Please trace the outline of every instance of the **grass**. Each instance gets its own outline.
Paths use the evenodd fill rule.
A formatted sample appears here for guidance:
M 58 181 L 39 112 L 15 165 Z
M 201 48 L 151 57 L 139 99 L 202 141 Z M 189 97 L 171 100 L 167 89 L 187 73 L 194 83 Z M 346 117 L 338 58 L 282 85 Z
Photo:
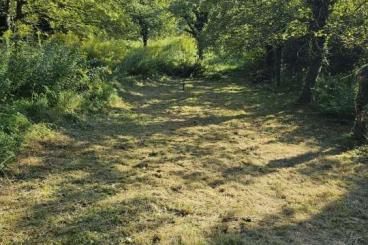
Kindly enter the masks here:
M 367 159 L 364 148 L 351 150 L 344 146 L 351 125 L 342 124 L 337 120 L 320 118 L 310 111 L 292 106 L 293 94 L 282 92 L 270 93 L 269 88 L 256 87 L 238 79 L 229 78 L 218 81 L 189 81 L 183 93 L 181 83 L 172 79 L 151 80 L 130 82 L 130 87 L 119 85 L 120 96 L 124 99 L 106 114 L 95 114 L 76 126 L 66 124 L 62 131 L 39 140 L 32 140 L 0 183 L 0 244 L 235 244 L 365 244 L 368 240 L 368 183 Z

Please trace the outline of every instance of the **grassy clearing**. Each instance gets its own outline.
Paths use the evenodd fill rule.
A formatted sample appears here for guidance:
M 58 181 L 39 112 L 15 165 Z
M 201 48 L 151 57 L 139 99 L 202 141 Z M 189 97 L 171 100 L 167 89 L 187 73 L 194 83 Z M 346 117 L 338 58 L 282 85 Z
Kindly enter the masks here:
M 271 244 L 363 244 L 368 241 L 368 184 L 367 159 L 363 149 L 350 150 L 343 146 L 351 125 L 342 125 L 332 120 L 322 120 L 311 112 L 292 107 L 293 95 L 285 92 L 274 93 L 233 79 L 221 81 L 190 81 L 184 93 L 178 81 L 163 79 L 159 81 L 134 81 L 128 89 L 120 86 L 120 95 L 126 100 L 113 108 L 108 114 L 92 116 L 79 126 L 65 126 L 64 131 L 29 144 L 0 183 L 0 244 L 92 244 Z

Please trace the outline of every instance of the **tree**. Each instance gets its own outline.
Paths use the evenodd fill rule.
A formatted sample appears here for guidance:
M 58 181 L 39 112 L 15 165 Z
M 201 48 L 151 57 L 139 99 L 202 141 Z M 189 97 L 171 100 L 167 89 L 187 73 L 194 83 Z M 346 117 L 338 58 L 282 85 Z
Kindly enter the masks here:
M 355 103 L 356 113 L 355 122 L 353 130 L 353 133 L 356 139 L 357 140 L 361 143 L 363 143 L 367 142 L 368 138 L 367 129 L 367 114 L 366 107 L 368 104 L 368 66 L 366 66 L 359 72 L 357 77 L 359 85 L 358 93 L 357 94 Z
M 17 21 L 19 21 L 23 19 L 25 15 L 24 16 L 23 8 L 27 2 L 27 0 L 16 0 L 16 7 L 14 20 Z
M 3 0 L 1 1 L 0 2 L 0 38 L 10 27 L 10 0 Z
M 165 25 L 165 20 L 167 20 L 167 14 L 164 7 L 164 2 L 158 1 L 140 0 L 138 1 L 133 1 L 127 4 L 126 9 L 127 9 L 127 13 L 131 18 L 134 24 L 138 26 L 138 32 L 141 39 L 145 48 L 148 44 L 148 41 L 151 37 L 159 35 L 162 30 L 163 32 Z
M 278 86 L 281 84 L 281 79 L 282 61 L 285 45 L 289 39 L 294 39 L 303 36 L 305 32 L 305 25 L 303 22 L 305 15 L 304 5 L 299 1 L 262 0 L 258 1 L 247 1 L 226 0 L 222 1 L 213 1 L 213 8 L 211 17 L 210 28 L 211 44 L 222 50 L 227 50 L 232 55 L 243 55 L 252 51 L 256 51 L 263 54 L 264 59 L 263 66 L 264 64 L 263 72 L 265 80 L 274 80 Z
M 22 35 L 35 35 L 37 31 L 45 34 L 45 36 L 55 33 L 64 33 L 71 32 L 80 36 L 99 35 L 107 34 L 112 37 L 123 36 L 130 32 L 129 19 L 125 13 L 119 10 L 118 6 L 119 0 L 107 0 L 102 2 L 93 0 L 78 1 L 72 0 L 0 0 L 0 34 L 2 34 L 7 30 L 11 29 L 14 34 L 18 34 L 23 31 Z
M 209 21 L 209 17 L 210 13 L 209 6 L 207 2 L 203 0 L 196 0 L 182 1 L 176 0 L 171 4 L 170 9 L 175 16 L 180 19 L 180 24 L 184 27 L 184 31 L 191 35 L 195 39 L 197 47 L 197 55 L 199 60 L 203 60 L 204 56 L 204 52 L 206 47 L 206 40 L 205 31 Z
M 298 100 L 299 104 L 308 104 L 312 102 L 313 98 L 312 92 L 316 84 L 317 79 L 320 73 L 322 66 L 326 36 L 324 30 L 327 24 L 328 19 L 331 13 L 331 9 L 335 2 L 335 0 L 307 0 L 307 4 L 311 11 L 312 15 L 311 20 L 309 24 L 309 31 L 308 35 L 309 39 L 309 61 L 307 74 L 304 83 L 301 94 Z

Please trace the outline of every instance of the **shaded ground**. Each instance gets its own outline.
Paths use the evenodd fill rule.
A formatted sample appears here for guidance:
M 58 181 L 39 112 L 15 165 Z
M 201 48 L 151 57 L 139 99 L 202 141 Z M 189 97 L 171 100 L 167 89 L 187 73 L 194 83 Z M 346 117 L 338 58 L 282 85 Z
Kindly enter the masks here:
M 121 87 L 120 92 L 126 103 L 116 107 L 107 114 L 91 116 L 82 126 L 66 126 L 63 132 L 59 135 L 36 142 L 19 157 L 19 163 L 9 173 L 10 178 L 0 180 L 0 244 L 91 244 L 345 244 L 368 244 L 368 185 L 367 158 L 362 150 L 348 150 L 340 145 L 351 126 L 321 119 L 309 112 L 294 108 L 290 104 L 293 98 L 289 93 L 272 93 L 265 88 L 259 88 L 229 79 L 228 81 L 194 81 L 187 86 L 187 90 L 183 92 L 179 83 L 171 80 L 137 82 L 130 87 Z

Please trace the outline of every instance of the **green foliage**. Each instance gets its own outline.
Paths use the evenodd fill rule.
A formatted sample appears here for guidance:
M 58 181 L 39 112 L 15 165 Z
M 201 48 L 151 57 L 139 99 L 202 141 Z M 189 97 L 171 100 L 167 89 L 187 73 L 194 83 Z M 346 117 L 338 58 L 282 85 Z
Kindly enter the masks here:
M 230 53 L 248 52 L 250 49 L 263 47 L 266 45 L 272 45 L 280 43 L 291 37 L 296 37 L 305 35 L 307 23 L 301 21 L 308 20 L 305 6 L 299 1 L 289 1 L 281 3 L 277 0 L 245 1 L 228 0 L 224 1 L 213 1 L 211 19 L 209 26 L 208 38 L 213 46 L 224 49 Z
M 88 67 L 87 59 L 79 52 L 64 45 L 55 42 L 51 42 L 39 47 L 34 47 L 24 44 L 5 51 L 6 57 L 2 63 L 0 69 L 0 74 L 2 82 L 0 85 L 3 102 L 9 102 L 21 99 L 29 99 L 32 101 L 38 101 L 47 100 L 47 106 L 53 107 L 64 106 L 69 110 L 71 105 L 66 106 L 65 101 L 76 104 L 78 99 L 72 99 L 89 92 L 95 88 L 95 83 L 100 84 L 105 76 L 106 71 L 102 69 Z
M 128 51 L 130 49 L 131 43 L 125 40 L 100 40 L 95 38 L 91 38 L 82 42 L 81 47 L 82 51 L 86 53 L 88 59 L 93 66 L 108 66 L 114 68 L 118 64 L 122 62 Z
M 1 131 L 6 133 L 10 135 L 19 135 L 27 129 L 30 125 L 31 124 L 27 118 L 22 114 L 18 112 L 11 110 L 8 111 L 0 114 L 0 119 L 1 123 L 0 127 Z
M 243 1 L 231 0 L 218 1 L 210 0 L 135 0 L 77 1 L 69 0 L 57 1 L 23 0 L 15 1 L 1 0 L 0 5 L 0 77 L 0 92 L 1 112 L 8 116 L 0 118 L 1 140 L 11 148 L 3 151 L 0 160 L 20 142 L 20 137 L 27 129 L 29 124 L 43 122 L 58 122 L 70 116 L 76 116 L 85 111 L 97 111 L 108 106 L 115 96 L 115 89 L 109 81 L 111 77 L 123 80 L 130 75 L 140 75 L 147 76 L 164 74 L 174 76 L 190 76 L 203 72 L 203 66 L 212 78 L 221 78 L 223 73 L 241 67 L 248 80 L 259 82 L 277 80 L 281 85 L 280 76 L 288 77 L 297 85 L 300 79 L 313 65 L 313 39 L 328 40 L 318 50 L 327 62 L 320 75 L 321 79 L 314 89 L 315 80 L 312 76 L 309 92 L 313 88 L 318 109 L 329 114 L 350 117 L 354 111 L 353 104 L 355 86 L 338 78 L 342 74 L 351 73 L 353 69 L 367 61 L 367 28 L 368 12 L 367 3 L 361 0 L 343 1 L 308 1 L 296 0 L 284 2 L 277 0 Z M 329 3 L 328 13 L 321 23 L 317 23 L 321 2 Z M 154 40 L 165 37 L 162 41 Z M 141 40 L 146 47 L 141 47 Z
M 319 79 L 315 91 L 315 105 L 322 113 L 333 116 L 343 118 L 351 119 L 354 115 L 354 103 L 356 92 L 356 87 L 354 83 L 352 83 L 351 79 L 343 79 L 337 76 L 333 77 L 329 76 L 324 76 Z
M 11 109 L 5 109 L 7 110 L 2 109 L 0 112 L 0 171 L 5 168 L 8 163 L 13 159 L 15 155 L 14 153 L 19 146 L 22 140 L 24 132 L 28 129 L 31 124 L 29 120 L 22 114 Z
M 195 45 L 192 40 L 184 36 L 185 37 L 157 41 L 148 47 L 144 48 L 142 47 L 130 49 L 123 62 L 118 68 L 119 73 L 131 75 L 147 75 L 164 74 L 176 76 L 187 76 L 197 69 L 195 54 L 196 50 Z
M 59 44 L 53 43 L 49 43 L 39 48 L 30 46 L 26 44 L 20 44 L 5 51 L 7 54 L 1 69 L 2 80 L 7 82 L 1 84 L 1 95 L 4 100 L 11 100 L 14 98 L 29 98 L 35 95 L 44 94 L 49 90 L 58 91 L 69 89 L 78 89 L 82 84 L 83 78 L 82 70 L 85 65 L 83 63 L 83 58 L 74 51 L 67 48 Z
M 10 1 L 10 7 L 8 11 L 4 11 L 9 18 L 10 22 L 11 31 L 19 37 L 31 37 L 37 32 L 43 36 L 49 36 L 55 33 L 63 33 L 72 32 L 80 36 L 85 37 L 91 34 L 103 34 L 116 35 L 128 32 L 129 20 L 123 10 L 119 7 L 120 1 L 113 0 L 99 1 L 88 0 L 84 1 L 65 0 L 61 1 L 23 0 L 18 1 Z M 0 3 L 0 17 L 2 13 L 1 9 L 3 0 Z M 0 31 L 0 36 L 3 34 Z
M 50 104 L 48 100 L 47 96 L 43 95 L 42 96 L 38 96 L 31 99 L 22 99 L 16 100 L 10 105 L 9 106 L 13 107 L 15 111 L 17 111 L 27 116 L 32 122 L 51 121 L 51 115 L 49 110 L 50 108 Z
M 328 51 L 326 57 L 328 61 L 328 66 L 326 67 L 329 73 L 333 75 L 340 74 L 348 73 L 354 70 L 354 69 L 359 63 L 364 56 L 364 48 L 360 46 L 350 46 L 343 42 L 342 38 L 336 37 L 331 37 L 328 41 Z
M 88 88 L 82 95 L 84 100 L 81 102 L 82 108 L 86 108 L 90 111 L 97 111 L 107 107 L 115 100 L 116 96 L 116 91 L 112 84 L 105 82 L 104 78 L 107 80 L 105 76 L 106 70 L 102 68 L 98 69 L 90 70 L 90 78 L 92 82 L 88 84 Z
M 197 55 L 200 61 L 204 60 L 204 55 L 205 49 L 209 46 L 206 42 L 208 33 L 206 33 L 209 21 L 210 11 L 211 7 L 208 1 L 204 0 L 200 0 L 180 1 L 177 0 L 172 2 L 170 6 L 170 10 L 179 20 L 179 27 L 184 31 L 190 35 L 195 39 L 197 48 Z
M 14 156 L 14 151 L 16 147 L 16 141 L 9 135 L 1 131 L 0 132 L 0 171 L 2 171 L 13 158 Z
M 34 46 L 23 43 L 18 43 L 0 51 L 4 56 L 0 63 L 0 91 L 2 106 L 0 110 L 0 162 L 9 162 L 9 156 L 13 156 L 21 144 L 24 134 L 33 123 L 50 122 L 56 122 L 76 116 L 84 111 L 97 111 L 109 105 L 114 96 L 115 92 L 111 84 L 107 84 L 108 74 L 106 69 L 89 67 L 87 60 L 81 52 L 56 42 L 48 42 L 43 46 Z
M 206 58 L 202 63 L 202 64 L 204 71 L 204 75 L 207 77 L 215 79 L 217 78 L 221 78 L 224 74 L 228 73 L 237 72 L 242 72 L 249 71 L 248 69 L 244 69 L 245 67 L 245 63 L 252 63 L 253 61 L 252 59 L 248 60 L 248 57 L 235 57 L 224 55 L 219 54 L 210 51 L 206 53 Z
M 139 1 L 128 1 L 123 5 L 123 9 L 126 9 L 126 13 L 130 18 L 132 22 L 133 31 L 136 37 L 142 39 L 144 46 L 147 46 L 149 39 L 161 36 L 162 33 L 169 30 L 171 26 L 170 24 L 171 22 L 168 14 L 167 7 L 165 9 L 166 1 L 158 0 L 141 0 Z

